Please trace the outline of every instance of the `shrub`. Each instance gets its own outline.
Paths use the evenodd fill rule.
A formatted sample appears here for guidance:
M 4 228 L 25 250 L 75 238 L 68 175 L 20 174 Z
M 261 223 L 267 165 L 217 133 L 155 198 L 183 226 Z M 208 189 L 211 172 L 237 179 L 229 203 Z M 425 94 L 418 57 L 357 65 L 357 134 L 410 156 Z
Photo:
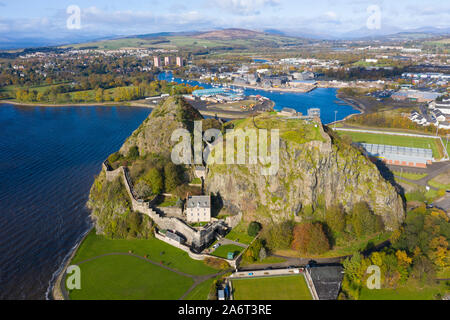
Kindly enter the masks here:
M 259 233 L 262 227 L 261 226 L 259 223 L 254 221 L 249 224 L 247 232 L 249 236 L 254 237 Z
M 136 159 L 140 156 L 138 147 L 136 146 L 134 146 L 130 148 L 128 154 L 127 153 L 127 158 L 132 159 Z

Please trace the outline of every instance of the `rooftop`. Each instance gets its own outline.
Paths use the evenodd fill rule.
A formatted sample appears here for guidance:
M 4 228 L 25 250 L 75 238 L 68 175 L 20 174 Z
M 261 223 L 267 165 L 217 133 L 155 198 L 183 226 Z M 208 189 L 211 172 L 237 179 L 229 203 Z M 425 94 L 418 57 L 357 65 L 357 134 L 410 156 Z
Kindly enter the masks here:
M 210 196 L 189 196 L 187 202 L 187 208 L 210 208 L 211 206 L 211 200 Z

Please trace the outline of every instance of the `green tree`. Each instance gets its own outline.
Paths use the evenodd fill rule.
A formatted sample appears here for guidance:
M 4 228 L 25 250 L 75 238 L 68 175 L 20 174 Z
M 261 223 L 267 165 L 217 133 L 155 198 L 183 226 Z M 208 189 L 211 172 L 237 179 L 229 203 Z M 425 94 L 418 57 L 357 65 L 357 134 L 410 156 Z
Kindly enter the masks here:
M 249 236 L 254 237 L 259 233 L 262 227 L 261 226 L 258 222 L 254 221 L 249 224 L 247 232 Z
M 181 184 L 180 174 L 179 171 L 180 171 L 176 165 L 171 162 L 168 162 L 164 167 L 164 175 L 165 189 L 168 193 L 169 192 L 173 191 L 175 188 Z
M 163 178 L 160 171 L 156 168 L 151 168 L 148 172 L 148 173 L 144 175 L 143 180 L 148 183 L 151 187 L 152 191 L 152 193 L 156 195 L 161 193 L 162 192 L 164 187 L 164 183 Z
M 344 209 L 339 205 L 334 205 L 326 209 L 326 215 L 325 219 L 327 224 L 331 229 L 334 232 L 339 233 L 344 231 L 345 230 L 346 222 L 346 215 Z

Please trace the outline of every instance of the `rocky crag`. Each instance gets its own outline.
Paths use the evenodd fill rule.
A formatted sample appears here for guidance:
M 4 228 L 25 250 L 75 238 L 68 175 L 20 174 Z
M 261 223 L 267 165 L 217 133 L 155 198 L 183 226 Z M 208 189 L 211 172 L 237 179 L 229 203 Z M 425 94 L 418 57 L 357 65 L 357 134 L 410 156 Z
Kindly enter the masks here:
M 235 129 L 279 128 L 279 170 L 275 175 L 261 175 L 263 167 L 261 163 L 250 165 L 237 165 L 215 164 L 208 165 L 208 172 L 206 180 L 207 191 L 219 195 L 225 207 L 233 213 L 243 212 L 245 219 L 265 222 L 278 221 L 295 218 L 299 220 L 310 217 L 316 208 L 339 204 L 346 210 L 350 211 L 357 202 L 366 202 L 375 215 L 381 216 L 386 229 L 392 230 L 398 227 L 404 219 L 404 203 L 394 187 L 382 177 L 374 164 L 359 150 L 347 144 L 318 122 L 284 118 L 267 114 L 251 119 L 235 121 Z M 227 136 L 223 139 L 226 143 Z

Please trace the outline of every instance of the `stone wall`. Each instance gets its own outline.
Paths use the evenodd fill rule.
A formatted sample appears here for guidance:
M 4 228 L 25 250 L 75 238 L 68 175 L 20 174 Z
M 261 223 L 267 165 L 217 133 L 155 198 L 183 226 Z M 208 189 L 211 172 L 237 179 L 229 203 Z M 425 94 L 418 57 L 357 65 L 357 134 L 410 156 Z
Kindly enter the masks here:
M 212 258 L 222 260 L 227 262 L 231 267 L 236 268 L 237 263 L 238 259 L 234 260 L 231 260 L 218 257 L 206 254 L 197 254 L 192 252 L 189 247 L 158 233 L 155 233 L 155 237 L 160 240 L 165 242 L 188 253 L 189 257 L 195 260 L 199 260 L 200 261 L 204 260 L 208 258 Z
M 148 215 L 160 229 L 173 230 L 179 233 L 185 237 L 186 243 L 195 248 L 200 250 L 216 239 L 216 229 L 226 227 L 223 221 L 219 221 L 213 222 L 201 230 L 197 230 L 189 226 L 182 220 L 178 218 L 164 216 L 164 212 L 161 214 L 155 210 L 153 201 L 147 202 L 137 198 L 133 189 L 133 185 L 127 167 L 121 167 L 115 170 L 112 169 L 107 160 L 106 159 L 102 166 L 105 171 L 107 181 L 112 181 L 121 176 L 123 177 L 125 187 L 130 197 L 133 210 Z
M 242 212 L 240 212 L 236 215 L 226 217 L 226 219 L 225 221 L 228 226 L 232 228 L 234 228 L 241 222 L 242 218 Z

